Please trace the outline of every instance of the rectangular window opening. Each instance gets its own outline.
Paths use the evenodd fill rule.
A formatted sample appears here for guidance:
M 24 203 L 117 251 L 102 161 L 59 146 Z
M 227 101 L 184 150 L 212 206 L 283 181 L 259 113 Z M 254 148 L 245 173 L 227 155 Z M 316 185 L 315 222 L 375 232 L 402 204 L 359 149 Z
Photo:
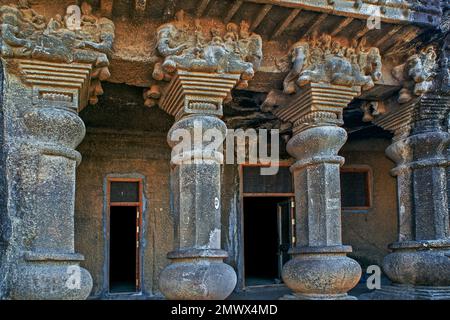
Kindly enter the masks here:
M 372 206 L 371 199 L 371 183 L 372 178 L 371 169 L 365 166 L 356 166 L 354 167 L 347 167 L 341 168 L 340 180 L 341 188 L 341 192 L 342 210 L 367 210 Z

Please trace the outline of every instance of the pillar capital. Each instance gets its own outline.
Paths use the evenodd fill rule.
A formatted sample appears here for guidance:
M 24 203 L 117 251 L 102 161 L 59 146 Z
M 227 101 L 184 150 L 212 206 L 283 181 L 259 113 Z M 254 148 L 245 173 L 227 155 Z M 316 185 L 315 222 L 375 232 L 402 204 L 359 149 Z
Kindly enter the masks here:
M 174 74 L 173 77 L 160 101 L 160 107 L 168 113 L 178 119 L 186 115 L 192 115 L 199 114 L 217 116 L 221 117 L 223 114 L 223 102 L 227 97 L 240 79 L 240 74 L 215 73 L 199 72 L 177 69 Z
M 213 95 L 221 92 L 219 96 L 226 95 L 220 99 L 230 99 L 231 89 L 235 86 L 242 89 L 248 87 L 248 81 L 252 79 L 262 60 L 262 40 L 260 36 L 249 31 L 250 25 L 244 20 L 238 25 L 232 22 L 225 25 L 220 21 L 215 21 L 214 26 L 211 26 L 211 21 L 191 18 L 181 10 L 176 13 L 175 20 L 162 25 L 156 31 L 157 44 L 156 49 L 160 60 L 155 64 L 152 74 L 154 81 L 149 90 L 144 93 L 145 103 L 148 106 L 164 103 L 159 100 L 161 96 L 168 95 L 175 78 L 179 79 L 187 76 L 198 77 L 192 80 L 196 82 L 185 84 L 199 90 L 206 88 L 214 91 Z M 237 80 L 230 89 L 228 81 L 233 79 Z
M 402 139 L 414 134 L 439 131 L 445 130 L 447 117 L 450 110 L 450 96 L 429 93 L 410 100 L 405 103 L 392 105 L 387 112 L 374 118 L 373 123 L 394 134 L 394 141 Z
M 69 99 L 78 111 L 82 109 L 89 103 L 94 104 L 98 101 L 97 96 L 103 93 L 100 82 L 109 78 L 109 57 L 112 53 L 115 34 L 114 23 L 109 19 L 92 14 L 92 7 L 87 2 L 83 2 L 82 6 L 70 5 L 65 12 L 52 17 L 46 17 L 38 12 L 26 1 L 19 1 L 17 5 L 4 5 L 0 7 L 2 35 L 1 57 L 6 63 L 6 71 L 22 78 L 23 82 L 33 88 L 33 104 L 38 101 L 59 102 L 66 105 Z
M 291 122 L 293 125 L 293 133 L 294 135 L 309 128 L 317 126 L 338 126 L 343 125 L 343 110 L 355 97 L 359 95 L 361 91 L 360 87 L 354 86 L 351 87 L 326 83 L 309 82 L 302 86 L 295 95 L 290 96 L 287 105 L 276 109 L 272 112 L 283 121 Z

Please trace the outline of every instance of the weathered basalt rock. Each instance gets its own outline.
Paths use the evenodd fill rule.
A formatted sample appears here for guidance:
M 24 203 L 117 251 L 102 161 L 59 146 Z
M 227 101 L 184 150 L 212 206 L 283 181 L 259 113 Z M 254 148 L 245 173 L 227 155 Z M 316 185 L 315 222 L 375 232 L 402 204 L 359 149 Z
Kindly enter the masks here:
M 346 293 L 357 284 L 361 274 L 361 268 L 357 262 L 345 255 L 351 251 L 351 247 L 342 245 L 341 232 L 341 211 L 339 169 L 345 160 L 337 154 L 347 139 L 347 132 L 338 126 L 343 124 L 342 115 L 343 110 L 354 97 L 360 94 L 360 88 L 333 85 L 328 83 L 312 83 L 302 85 L 299 93 L 288 99 L 287 105 L 271 110 L 281 120 L 293 123 L 293 135 L 287 145 L 287 150 L 297 161 L 291 166 L 296 198 L 296 218 L 297 234 L 295 246 L 290 250 L 293 258 L 284 265 L 282 273 L 283 280 L 289 288 L 293 290 L 293 295 L 284 298 L 288 299 L 355 299 Z

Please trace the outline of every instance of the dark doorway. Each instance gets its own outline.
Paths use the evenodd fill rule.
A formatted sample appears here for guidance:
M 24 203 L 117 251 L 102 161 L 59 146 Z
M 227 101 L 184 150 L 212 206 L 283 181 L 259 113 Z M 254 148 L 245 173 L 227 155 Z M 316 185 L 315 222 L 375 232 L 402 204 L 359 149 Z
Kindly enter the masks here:
M 293 213 L 291 209 L 291 198 L 287 197 L 244 197 L 244 247 L 245 281 L 245 286 L 266 285 L 277 284 L 282 282 L 281 277 L 281 270 L 283 265 L 289 258 L 288 252 L 293 236 L 293 227 L 292 223 Z
M 109 293 L 130 293 L 140 291 L 140 240 L 142 197 L 142 181 L 134 179 L 115 179 L 109 181 L 108 191 L 109 207 Z
M 110 292 L 132 292 L 136 291 L 136 224 L 137 207 L 113 207 L 110 208 Z

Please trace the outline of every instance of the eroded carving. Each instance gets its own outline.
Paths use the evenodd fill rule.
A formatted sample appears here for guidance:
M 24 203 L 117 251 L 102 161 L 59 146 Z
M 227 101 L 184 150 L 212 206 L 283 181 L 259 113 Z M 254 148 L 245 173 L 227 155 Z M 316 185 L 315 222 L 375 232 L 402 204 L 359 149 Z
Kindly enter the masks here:
M 64 18 L 59 14 L 49 19 L 37 13 L 29 4 L 27 0 L 19 0 L 18 5 L 5 5 L 0 7 L 2 44 L 1 49 L 1 55 L 5 58 L 22 58 L 65 63 L 88 63 L 93 65 L 93 70 L 91 76 L 91 84 L 89 96 L 90 103 L 95 104 L 98 100 L 97 96 L 103 93 L 100 82 L 107 79 L 110 75 L 109 68 L 109 58 L 112 52 L 115 33 L 113 22 L 107 18 L 97 17 L 93 14 L 91 5 L 85 1 L 80 8 L 74 4 L 68 7 Z
M 229 23 L 225 26 L 209 21 L 205 22 L 198 19 L 193 20 L 186 17 L 182 10 L 177 12 L 175 21 L 163 25 L 157 29 L 157 52 L 163 59 L 160 63 L 156 63 L 153 72 L 153 78 L 157 81 L 170 81 L 174 72 L 179 69 L 193 71 L 216 73 L 222 73 L 239 74 L 241 78 L 237 86 L 242 89 L 248 87 L 248 80 L 252 79 L 262 60 L 262 40 L 260 36 L 249 31 L 249 25 L 246 21 L 242 21 L 239 26 L 234 23 Z M 145 93 L 146 105 L 151 106 L 156 104 L 154 88 Z
M 348 46 L 326 34 L 318 36 L 316 32 L 308 39 L 302 40 L 294 44 L 291 51 L 292 63 L 292 68 L 284 82 L 284 92 L 291 95 L 297 91 L 297 86 L 301 86 L 311 82 L 350 86 L 360 86 L 364 91 L 374 86 L 374 81 L 380 80 L 382 75 L 381 70 L 382 65 L 379 49 L 374 47 L 367 48 L 365 38 L 358 42 L 354 41 Z
M 361 105 L 361 109 L 364 113 L 362 120 L 364 122 L 369 122 L 373 121 L 376 117 L 381 115 L 385 113 L 386 111 L 383 103 L 378 101 L 366 101 Z
M 416 51 L 409 57 L 405 63 L 395 67 L 392 71 L 394 78 L 401 82 L 403 87 L 400 91 L 398 102 L 402 104 L 408 102 L 415 96 L 419 96 L 429 91 L 432 86 L 432 81 L 436 74 L 437 64 L 437 55 L 434 46 L 430 45 L 416 53 Z

